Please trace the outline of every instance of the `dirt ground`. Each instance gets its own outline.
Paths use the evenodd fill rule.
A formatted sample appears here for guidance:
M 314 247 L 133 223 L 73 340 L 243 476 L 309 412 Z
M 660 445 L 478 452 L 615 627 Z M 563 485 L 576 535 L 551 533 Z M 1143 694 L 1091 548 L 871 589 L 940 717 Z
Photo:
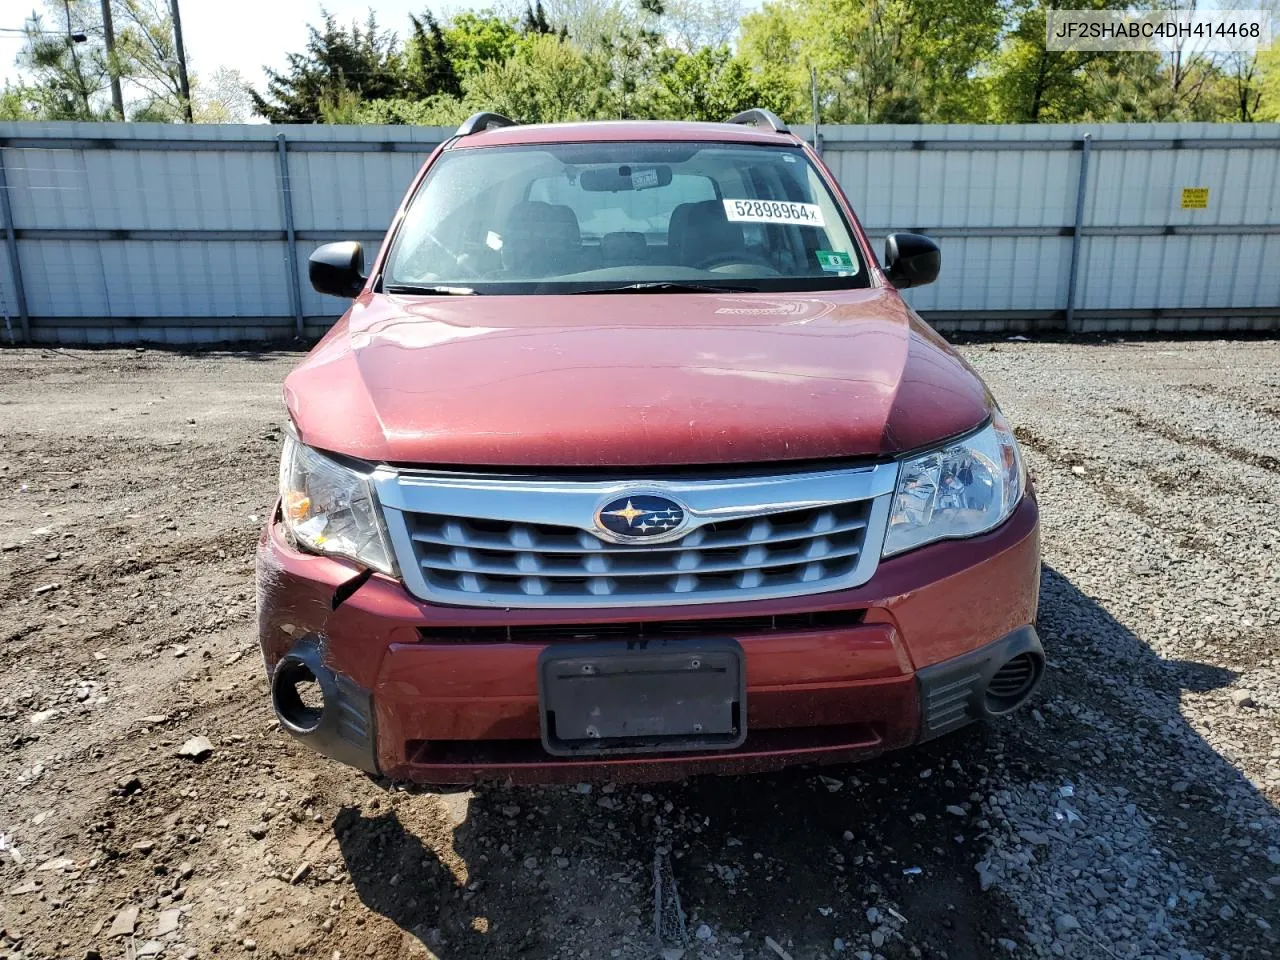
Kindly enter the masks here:
M 964 348 L 1015 421 L 1041 494 L 1046 565 L 1040 623 L 1051 665 L 1032 712 L 864 765 L 657 785 L 392 792 L 297 745 L 276 727 L 254 632 L 253 542 L 273 496 L 283 414 L 279 386 L 297 353 L 0 350 L 0 958 L 113 958 L 226 956 L 524 958 L 732 958 L 1069 956 L 1266 958 L 1280 952 L 1280 343 L 1208 342 L 1079 344 L 995 343 Z M 213 751 L 199 762 L 176 755 L 196 735 L 208 736 Z

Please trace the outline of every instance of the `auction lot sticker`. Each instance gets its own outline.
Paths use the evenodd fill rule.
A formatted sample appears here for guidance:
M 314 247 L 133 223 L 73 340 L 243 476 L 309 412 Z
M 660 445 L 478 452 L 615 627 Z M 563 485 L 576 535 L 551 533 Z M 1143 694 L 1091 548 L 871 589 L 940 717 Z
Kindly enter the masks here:
M 723 199 L 727 220 L 735 222 L 744 222 L 790 224 L 819 227 L 825 226 L 821 208 L 815 204 L 782 201 L 739 199 Z

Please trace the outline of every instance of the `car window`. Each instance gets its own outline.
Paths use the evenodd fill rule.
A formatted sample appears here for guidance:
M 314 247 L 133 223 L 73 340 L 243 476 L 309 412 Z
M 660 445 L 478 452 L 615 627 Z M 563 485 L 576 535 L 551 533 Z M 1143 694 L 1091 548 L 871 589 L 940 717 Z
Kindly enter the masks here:
M 847 222 L 822 178 L 800 148 L 727 143 L 604 142 L 471 148 L 448 151 L 437 160 L 412 199 L 391 248 L 383 280 L 387 286 L 466 286 L 485 293 L 574 292 L 628 283 L 727 284 L 774 290 L 866 285 L 867 273 Z

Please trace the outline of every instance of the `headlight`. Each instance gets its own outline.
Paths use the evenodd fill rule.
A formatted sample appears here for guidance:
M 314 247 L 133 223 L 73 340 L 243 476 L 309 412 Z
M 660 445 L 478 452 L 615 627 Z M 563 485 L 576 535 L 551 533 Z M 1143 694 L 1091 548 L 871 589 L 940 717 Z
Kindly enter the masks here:
M 329 459 L 290 436 L 285 437 L 280 473 L 281 509 L 287 531 L 300 545 L 314 552 L 343 556 L 386 573 L 395 573 L 395 567 L 381 518 L 367 476 Z
M 987 427 L 964 439 L 902 463 L 893 502 L 883 556 L 893 555 L 941 539 L 970 537 L 989 531 L 1009 517 L 1024 492 L 1025 478 L 1021 457 L 1011 429 L 998 409 Z

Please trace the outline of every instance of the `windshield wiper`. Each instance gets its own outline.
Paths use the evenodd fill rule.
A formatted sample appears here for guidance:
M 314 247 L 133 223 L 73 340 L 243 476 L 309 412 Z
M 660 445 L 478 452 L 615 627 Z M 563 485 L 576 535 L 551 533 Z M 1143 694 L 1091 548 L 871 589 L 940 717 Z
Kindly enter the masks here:
M 614 287 L 587 289 L 572 291 L 576 294 L 654 293 L 727 293 L 758 292 L 758 287 L 747 285 L 714 285 L 689 282 L 663 281 L 640 282 Z
M 477 295 L 473 288 L 463 286 L 433 285 L 394 284 L 385 286 L 385 292 L 393 294 L 428 295 L 456 295 L 460 296 Z

